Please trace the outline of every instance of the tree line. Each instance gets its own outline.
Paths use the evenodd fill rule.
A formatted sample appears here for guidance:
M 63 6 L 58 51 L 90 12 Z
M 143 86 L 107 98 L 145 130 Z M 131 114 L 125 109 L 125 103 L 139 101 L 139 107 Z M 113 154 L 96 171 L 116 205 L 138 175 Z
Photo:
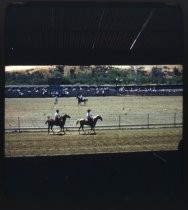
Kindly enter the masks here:
M 126 85 L 130 85 L 137 84 L 135 85 L 156 84 L 179 85 L 183 83 L 183 79 L 182 70 L 176 67 L 173 68 L 173 71 L 168 71 L 168 67 L 166 67 L 167 71 L 157 66 L 153 66 L 149 72 L 145 71 L 144 67 L 138 67 L 132 66 L 126 70 L 122 70 L 116 67 L 110 66 L 94 66 L 91 71 L 86 71 L 86 67 L 81 67 L 81 72 L 76 72 L 74 68 L 70 69 L 70 73 L 66 75 L 64 73 L 64 66 L 58 65 L 46 72 L 39 71 L 29 72 L 31 71 L 17 72 L 5 72 L 5 85 L 49 85 L 49 79 L 54 78 L 58 78 L 61 82 L 62 85 L 73 85 L 77 84 L 98 85 L 103 85 L 107 84 L 112 85 L 119 85 L 117 84 Z

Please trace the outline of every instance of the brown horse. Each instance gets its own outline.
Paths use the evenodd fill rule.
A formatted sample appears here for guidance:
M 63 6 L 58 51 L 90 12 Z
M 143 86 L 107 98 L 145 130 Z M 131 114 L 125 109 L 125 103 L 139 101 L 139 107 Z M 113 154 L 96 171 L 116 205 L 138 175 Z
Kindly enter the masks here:
M 48 115 L 47 120 L 45 123 L 46 124 L 48 124 L 48 135 L 50 131 L 51 130 L 54 134 L 53 127 L 54 126 L 58 126 L 60 127 L 60 131 L 57 133 L 63 132 L 65 135 L 64 126 L 67 118 L 71 118 L 69 115 L 65 114 L 62 116 L 61 115 L 59 122 L 57 122 L 53 119 L 51 119 Z
M 90 127 L 92 132 L 93 129 L 94 134 L 96 134 L 95 130 L 95 126 L 98 120 L 104 121 L 103 120 L 103 119 L 100 115 L 96 115 L 98 116 L 93 117 L 93 122 L 91 123 L 92 122 L 88 122 L 88 120 L 83 118 L 82 119 L 78 119 L 76 122 L 76 124 L 77 126 L 79 122 L 80 124 L 80 126 L 78 132 L 79 130 L 79 134 L 80 134 L 80 130 L 81 128 L 84 133 L 85 135 L 84 126 L 85 125 L 91 126 Z
M 88 103 L 88 99 L 85 99 L 87 98 L 81 99 L 81 98 L 77 96 L 76 98 L 78 102 L 78 106 L 79 105 L 83 102 L 85 106 L 87 101 Z

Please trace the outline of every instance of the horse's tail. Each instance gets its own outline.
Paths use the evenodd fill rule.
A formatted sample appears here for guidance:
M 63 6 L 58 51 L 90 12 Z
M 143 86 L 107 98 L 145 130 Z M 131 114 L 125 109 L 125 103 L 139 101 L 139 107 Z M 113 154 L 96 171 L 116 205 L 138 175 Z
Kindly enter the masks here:
M 76 124 L 77 126 L 80 121 L 79 118 L 76 122 Z

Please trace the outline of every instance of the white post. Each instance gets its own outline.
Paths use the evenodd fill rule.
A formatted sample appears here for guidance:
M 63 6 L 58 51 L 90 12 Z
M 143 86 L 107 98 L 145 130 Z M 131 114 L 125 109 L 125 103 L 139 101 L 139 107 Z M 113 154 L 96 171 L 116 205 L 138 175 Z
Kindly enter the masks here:
M 148 112 L 147 119 L 147 126 L 149 129 L 149 114 Z
M 18 129 L 20 133 L 20 118 L 18 116 Z
M 176 113 L 174 113 L 174 128 L 176 125 Z

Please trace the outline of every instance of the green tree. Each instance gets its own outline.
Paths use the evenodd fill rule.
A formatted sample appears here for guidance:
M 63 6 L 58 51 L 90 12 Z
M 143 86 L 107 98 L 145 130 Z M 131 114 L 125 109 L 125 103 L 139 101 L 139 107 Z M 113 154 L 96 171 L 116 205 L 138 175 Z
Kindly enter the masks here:
M 157 67 L 152 67 L 151 74 L 151 82 L 157 84 L 159 84 L 165 80 L 163 80 L 163 76 L 164 76 L 161 68 L 159 68 L 156 66 Z

